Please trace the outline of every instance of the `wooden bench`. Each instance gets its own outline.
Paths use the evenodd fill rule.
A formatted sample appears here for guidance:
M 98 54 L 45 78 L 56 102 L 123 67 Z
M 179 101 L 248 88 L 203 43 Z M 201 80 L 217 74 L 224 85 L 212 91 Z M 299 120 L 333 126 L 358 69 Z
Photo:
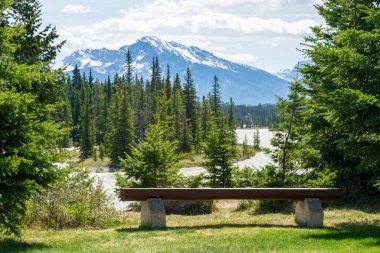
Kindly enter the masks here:
M 323 227 L 323 210 L 321 202 L 328 202 L 341 200 L 343 196 L 343 191 L 338 188 L 124 188 L 120 190 L 120 197 L 122 201 L 142 201 L 141 212 L 141 226 L 152 228 L 166 228 L 166 215 L 163 200 L 206 200 L 229 199 L 262 200 L 288 200 L 297 201 L 295 212 L 295 217 L 296 221 L 299 225 L 316 228 Z

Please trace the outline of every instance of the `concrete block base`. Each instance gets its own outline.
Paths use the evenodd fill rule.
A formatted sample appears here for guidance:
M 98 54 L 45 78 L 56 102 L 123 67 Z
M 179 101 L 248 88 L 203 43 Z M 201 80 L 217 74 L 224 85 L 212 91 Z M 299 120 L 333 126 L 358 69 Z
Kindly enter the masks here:
M 301 225 L 302 226 L 306 226 L 312 228 L 319 228 L 323 227 L 323 223 L 324 215 L 322 205 L 320 199 L 316 198 L 308 198 L 303 201 L 298 201 L 295 209 L 296 219 L 297 224 Z
M 166 216 L 163 199 L 159 198 L 150 198 L 142 202 L 141 209 L 141 227 L 157 229 L 162 229 L 166 228 Z

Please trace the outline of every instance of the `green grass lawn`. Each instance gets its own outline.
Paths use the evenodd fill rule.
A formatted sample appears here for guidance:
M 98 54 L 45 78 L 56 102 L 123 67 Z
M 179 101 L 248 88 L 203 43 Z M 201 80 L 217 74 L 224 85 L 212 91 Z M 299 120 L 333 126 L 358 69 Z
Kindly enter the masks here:
M 123 227 L 101 230 L 87 230 L 83 229 L 56 231 L 52 230 L 46 231 L 27 229 L 23 231 L 23 237 L 21 241 L 8 240 L 0 241 L 0 252 L 143 252 L 281 252 L 380 252 L 380 211 L 370 212 L 348 209 L 326 209 L 325 214 L 325 228 L 321 229 L 298 228 L 294 222 L 294 214 L 265 214 L 255 215 L 247 211 L 239 212 L 234 211 L 237 201 L 218 202 L 219 210 L 209 215 L 188 216 L 168 215 L 167 220 L 168 229 L 162 230 L 144 230 L 138 228 L 139 214 L 131 211 Z

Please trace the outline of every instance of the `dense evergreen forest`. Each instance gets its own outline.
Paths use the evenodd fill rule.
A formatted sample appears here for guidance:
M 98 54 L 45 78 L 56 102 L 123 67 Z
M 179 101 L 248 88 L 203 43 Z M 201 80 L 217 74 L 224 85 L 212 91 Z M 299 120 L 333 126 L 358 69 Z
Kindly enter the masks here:
M 220 89 L 218 79 L 215 75 L 212 85 L 212 91 L 208 97 L 203 97 L 201 101 L 197 103 L 196 89 L 189 67 L 182 81 L 177 73 L 172 77 L 168 65 L 166 73 L 162 75 L 158 57 L 153 57 L 151 71 L 151 79 L 145 80 L 133 75 L 133 71 L 131 54 L 129 49 L 126 56 L 126 75 L 121 76 L 116 75 L 113 79 L 109 78 L 104 83 L 93 79 L 91 71 L 87 77 L 85 73 L 81 74 L 77 67 L 65 78 L 62 98 L 63 102 L 57 111 L 57 116 L 70 130 L 70 134 L 66 136 L 62 142 L 61 147 L 69 147 L 74 144 L 80 146 L 82 158 L 90 157 L 96 152 L 109 156 L 114 163 L 119 163 L 119 158 L 125 158 L 130 152 L 130 145 L 143 139 L 149 126 L 160 121 L 164 121 L 170 133 L 170 140 L 178 142 L 178 153 L 200 152 L 202 143 L 209 135 L 213 111 L 223 107 L 220 98 Z M 231 110 L 227 111 L 225 115 L 231 114 L 235 115 L 233 101 L 226 108 L 233 106 Z
M 234 108 L 236 117 L 236 121 L 239 128 L 243 128 L 262 127 L 276 128 L 281 120 L 278 115 L 278 111 L 276 105 L 270 104 L 261 104 L 257 105 L 235 105 Z M 224 104 L 224 111 L 226 115 L 228 114 L 229 104 Z
M 108 154 L 116 164 L 119 156 L 124 157 L 131 143 L 143 138 L 147 127 L 157 120 L 156 115 L 169 121 L 168 126 L 173 128 L 172 140 L 177 140 L 179 144 L 178 152 L 200 151 L 201 141 L 208 137 L 211 108 L 212 94 L 199 100 L 196 95 L 195 85 L 189 68 L 182 81 L 177 73 L 173 79 L 168 65 L 166 73 L 162 75 L 158 57 L 153 58 L 151 69 L 151 79 L 145 80 L 133 75 L 133 71 L 131 54 L 129 50 L 126 56 L 127 68 L 125 77 L 117 75 L 102 82 L 93 79 L 91 71 L 88 76 L 76 67 L 71 74 L 66 77 L 63 97 L 64 103 L 58 114 L 62 121 L 71 129 L 71 134 L 62 142 L 62 147 L 69 147 L 73 145 L 80 145 L 82 152 L 82 157 L 86 158 L 96 151 L 93 146 L 98 146 L 102 154 Z M 223 109 L 225 116 L 233 112 L 238 127 L 245 128 L 273 126 L 277 125 L 279 121 L 275 105 L 260 105 L 256 106 L 242 105 L 234 105 L 232 100 L 228 103 L 223 103 Z M 219 93 L 219 84 L 216 76 L 212 85 L 214 93 Z

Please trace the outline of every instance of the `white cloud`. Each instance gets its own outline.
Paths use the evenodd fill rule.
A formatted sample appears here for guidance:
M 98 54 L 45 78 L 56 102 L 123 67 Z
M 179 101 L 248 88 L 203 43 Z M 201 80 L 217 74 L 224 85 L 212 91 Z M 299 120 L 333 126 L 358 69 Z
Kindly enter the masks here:
M 178 36 L 191 34 L 196 35 L 209 36 L 219 34 L 235 36 L 258 34 L 293 36 L 299 36 L 310 33 L 310 27 L 318 24 L 310 19 L 303 19 L 292 21 L 288 21 L 278 18 L 270 18 L 251 16 L 244 16 L 234 13 L 229 13 L 233 5 L 248 5 L 266 6 L 266 8 L 277 8 L 285 4 L 296 0 L 242 0 L 220 1 L 182 0 L 178 1 L 168 0 L 156 0 L 121 11 L 122 16 L 104 19 L 84 28 L 81 26 L 67 28 L 61 32 L 69 37 L 74 37 L 94 44 L 98 41 L 103 41 L 107 44 L 107 40 L 112 39 L 113 44 L 125 43 L 126 38 L 135 37 L 136 35 L 159 34 L 165 34 Z M 84 13 L 90 9 L 80 5 L 66 5 L 62 12 L 71 13 Z
M 62 8 L 60 12 L 62 13 L 73 14 L 83 14 L 88 13 L 90 12 L 90 8 L 82 5 L 67 4 Z
M 131 4 L 126 1 L 116 0 L 119 9 L 114 9 L 101 17 L 96 15 L 98 6 L 93 6 L 92 14 L 86 15 L 86 21 L 79 25 L 73 22 L 61 21 L 61 25 L 58 30 L 63 39 L 67 40 L 64 52 L 87 48 L 91 49 L 104 47 L 112 49 L 116 49 L 123 45 L 131 44 L 144 35 L 155 35 L 165 40 L 171 40 L 188 45 L 194 45 L 232 61 L 259 66 L 264 61 L 271 67 L 279 61 L 279 56 L 283 62 L 288 61 L 290 51 L 295 49 L 304 36 L 311 33 L 310 26 L 322 24 L 323 20 L 318 17 L 313 5 L 320 0 L 177 0 L 149 0 L 141 1 Z M 60 11 L 66 13 L 85 13 L 91 11 L 87 6 L 69 4 Z M 292 57 L 299 54 L 295 52 Z
M 252 65 L 257 62 L 257 57 L 255 57 L 249 54 L 243 53 L 236 54 L 232 55 L 228 55 L 221 53 L 215 53 L 216 56 L 229 60 L 233 62 L 239 63 L 243 63 L 248 65 Z

